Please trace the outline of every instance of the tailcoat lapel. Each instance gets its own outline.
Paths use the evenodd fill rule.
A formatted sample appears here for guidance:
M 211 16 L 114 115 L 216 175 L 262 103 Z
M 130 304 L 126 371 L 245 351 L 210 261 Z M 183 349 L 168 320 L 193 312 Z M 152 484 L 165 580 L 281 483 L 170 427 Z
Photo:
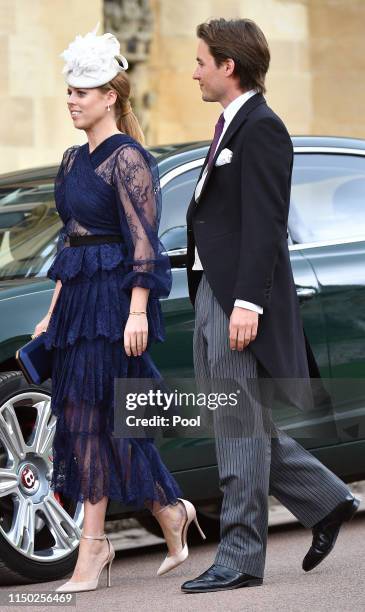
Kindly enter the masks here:
M 215 164 L 217 158 L 219 154 L 226 146 L 238 129 L 240 129 L 247 119 L 248 116 L 251 111 L 261 104 L 267 103 L 262 94 L 259 93 L 252 96 L 239 110 L 234 117 L 215 152 L 213 159 L 206 176 L 198 200 L 195 200 L 194 194 L 190 203 L 187 214 L 187 218 L 190 218 L 202 198 L 205 189 L 207 185 Z M 207 162 L 209 154 L 209 150 L 199 178 L 200 180 Z

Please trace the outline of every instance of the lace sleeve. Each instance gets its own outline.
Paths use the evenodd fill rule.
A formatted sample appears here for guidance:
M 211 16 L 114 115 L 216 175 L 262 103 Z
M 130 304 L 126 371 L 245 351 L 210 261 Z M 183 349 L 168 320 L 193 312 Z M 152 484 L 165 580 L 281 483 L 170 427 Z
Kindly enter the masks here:
M 150 295 L 154 297 L 166 297 L 170 294 L 172 280 L 170 262 L 158 235 L 161 212 L 161 193 L 157 163 L 150 153 L 138 145 L 128 145 L 121 148 L 116 157 L 113 173 L 113 181 L 118 197 L 118 212 L 120 219 L 122 233 L 127 245 L 128 254 L 127 265 L 127 273 L 123 284 L 124 288 L 142 287 L 150 289 Z

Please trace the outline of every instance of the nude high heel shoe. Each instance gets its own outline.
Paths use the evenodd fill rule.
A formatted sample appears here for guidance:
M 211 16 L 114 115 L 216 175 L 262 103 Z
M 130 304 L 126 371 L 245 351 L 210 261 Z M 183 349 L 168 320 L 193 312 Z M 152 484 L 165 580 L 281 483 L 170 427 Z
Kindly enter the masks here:
M 175 568 L 186 560 L 188 556 L 187 534 L 188 528 L 191 522 L 194 521 L 199 532 L 202 538 L 207 539 L 198 522 L 196 514 L 196 510 L 192 503 L 179 497 L 178 499 L 183 504 L 186 514 L 186 519 L 181 530 L 181 536 L 182 550 L 178 553 L 174 555 L 167 555 L 157 572 L 157 575 L 160 576 Z M 163 511 L 166 508 L 161 508 L 156 514 Z
M 114 548 L 106 534 L 105 533 L 101 536 L 95 536 L 81 535 L 82 538 L 86 539 L 97 540 L 101 540 L 106 539 L 108 543 L 109 550 L 107 559 L 103 562 L 99 570 L 97 578 L 93 580 L 89 581 L 82 581 L 76 582 L 68 581 L 56 589 L 56 592 L 74 592 L 94 590 L 97 588 L 99 580 L 100 575 L 105 566 L 107 565 L 107 586 L 110 587 L 111 585 L 111 565 L 113 560 L 115 556 L 115 552 Z

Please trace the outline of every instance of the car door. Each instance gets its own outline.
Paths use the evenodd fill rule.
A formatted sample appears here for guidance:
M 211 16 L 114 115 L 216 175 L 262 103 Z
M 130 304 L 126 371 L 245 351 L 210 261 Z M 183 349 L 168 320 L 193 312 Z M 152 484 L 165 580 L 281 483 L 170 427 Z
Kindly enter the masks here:
M 292 238 L 315 273 L 318 282 L 321 307 L 324 317 L 328 345 L 329 371 L 331 378 L 331 390 L 339 439 L 344 442 L 354 442 L 365 438 L 365 150 L 342 150 L 337 153 L 332 149 L 322 148 L 316 152 L 306 152 L 302 149 L 296 153 L 293 175 L 291 223 L 293 227 Z
M 160 236 L 166 250 L 170 254 L 173 274 L 173 285 L 170 297 L 162 302 L 166 329 L 166 341 L 161 345 L 154 346 L 152 353 L 164 377 L 183 377 L 194 378 L 192 348 L 192 339 L 194 327 L 194 312 L 188 296 L 185 255 L 186 251 L 186 210 L 191 198 L 200 170 L 202 159 L 185 164 L 173 171 L 162 180 L 163 190 L 163 208 L 160 227 Z M 297 291 L 301 305 L 305 328 L 323 375 L 327 377 L 329 370 L 328 353 L 323 310 L 319 297 L 319 286 L 312 268 L 300 251 L 293 245 L 291 255 L 291 260 Z M 337 443 L 337 437 L 332 416 L 315 414 L 309 418 L 302 413 L 281 405 L 275 405 L 273 409 L 273 416 L 276 423 L 291 435 L 301 439 L 302 445 L 310 448 Z M 213 440 L 191 438 L 183 440 L 171 439 L 162 443 L 161 450 L 172 469 L 184 469 L 191 467 L 212 464 L 215 460 Z M 176 452 L 177 447 L 183 452 Z
M 194 380 L 193 351 L 194 311 L 188 293 L 186 269 L 186 250 L 187 246 L 186 227 L 186 212 L 201 169 L 202 159 L 187 162 L 167 173 L 161 180 L 163 204 L 160 226 L 160 238 L 170 257 L 173 281 L 171 292 L 168 298 L 161 301 L 167 338 L 164 343 L 154 345 L 151 350 L 151 354 L 163 376 L 167 381 L 181 378 Z M 159 447 L 165 461 L 173 471 L 181 471 L 216 464 L 213 438 L 200 438 L 194 433 L 194 437 L 174 438 L 165 438 L 159 441 Z M 216 494 L 215 489 L 211 493 Z
M 186 223 L 186 213 L 200 170 L 200 160 L 191 167 L 191 163 L 185 163 L 181 167 L 170 172 L 161 180 L 163 204 L 159 232 L 160 238 L 166 251 L 170 257 L 172 272 L 172 287 L 169 297 L 161 301 L 166 331 L 166 339 L 163 345 L 156 345 L 153 349 L 153 354 L 165 376 L 184 377 L 193 377 L 192 344 L 192 337 L 194 326 L 194 311 L 188 293 L 186 270 L 186 250 L 187 246 Z
M 16 349 L 29 338 L 29 333 L 48 309 L 54 288 L 54 283 L 45 276 L 55 253 L 58 234 L 61 224 L 54 202 L 53 191 L 53 179 L 40 180 L 34 171 L 34 177 L 26 180 L 20 179 L 8 184 L 0 186 L 0 354 L 0 362 L 5 369 L 7 360 L 13 360 Z M 15 368 L 10 361 L 11 369 Z
M 288 227 L 289 233 L 289 243 L 290 259 L 305 332 L 320 370 L 321 375 L 325 384 L 329 376 L 329 361 L 325 317 L 320 295 L 321 289 L 312 267 L 306 259 L 298 245 L 291 244 L 291 232 L 294 228 L 289 223 Z M 339 443 L 333 411 L 326 408 L 319 408 L 309 413 L 278 401 L 272 406 L 273 418 L 275 423 L 292 437 L 296 438 L 305 448 L 314 449 Z M 302 383 L 299 379 L 298 384 Z

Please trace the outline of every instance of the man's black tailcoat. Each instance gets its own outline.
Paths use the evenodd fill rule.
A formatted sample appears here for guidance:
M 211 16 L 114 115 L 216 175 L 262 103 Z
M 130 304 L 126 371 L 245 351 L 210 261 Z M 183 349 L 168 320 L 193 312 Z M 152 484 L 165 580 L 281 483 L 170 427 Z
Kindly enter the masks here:
M 193 197 L 187 212 L 188 248 L 187 253 L 187 270 L 190 299 L 194 303 L 202 272 L 192 270 L 196 243 L 205 274 L 215 296 L 229 318 L 236 298 L 262 305 L 264 312 L 259 317 L 257 338 L 249 345 L 268 376 L 277 379 L 306 379 L 319 376 L 319 371 L 310 347 L 305 337 L 290 261 L 287 240 L 287 228 L 293 160 L 293 148 L 291 139 L 283 122 L 269 107 L 261 94 L 255 94 L 241 108 L 232 120 L 217 149 L 198 201 Z M 306 381 L 301 385 L 282 381 L 289 399 L 300 408 L 311 405 L 312 392 Z M 233 153 L 231 162 L 221 166 L 213 166 L 223 148 L 229 148 Z

